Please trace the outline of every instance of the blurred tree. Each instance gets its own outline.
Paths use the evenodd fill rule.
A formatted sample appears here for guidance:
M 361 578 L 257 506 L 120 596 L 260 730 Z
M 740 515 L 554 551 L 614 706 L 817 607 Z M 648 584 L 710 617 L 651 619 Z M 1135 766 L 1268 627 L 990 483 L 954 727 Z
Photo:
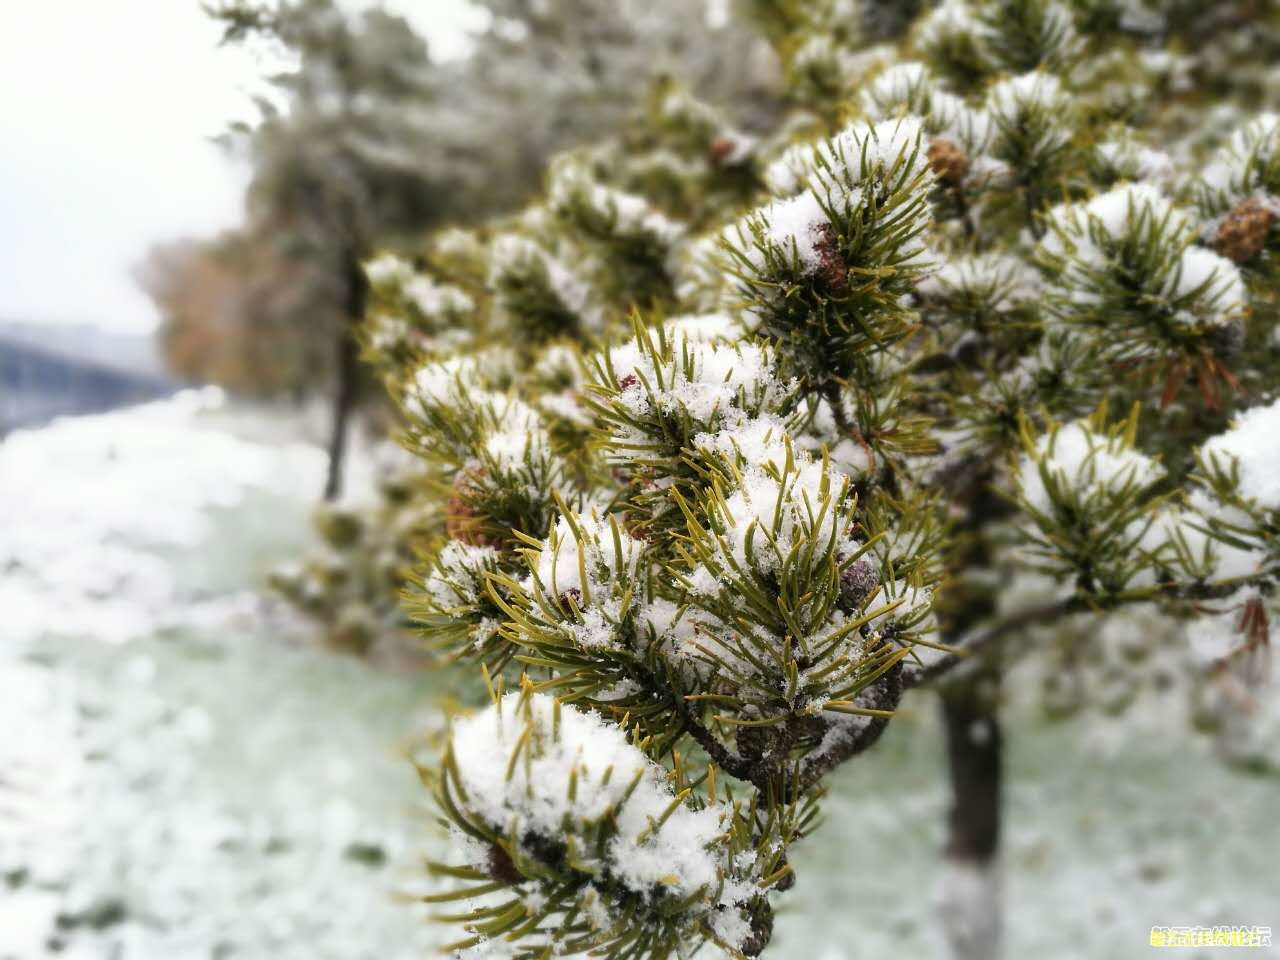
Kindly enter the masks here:
M 685 0 L 477 0 L 492 16 L 488 29 L 477 38 L 472 55 L 446 71 L 456 78 L 449 104 L 450 119 L 467 129 L 457 133 L 476 143 L 487 169 L 499 175 L 490 177 L 489 211 L 514 208 L 538 189 L 550 155 L 565 147 L 599 138 L 625 126 L 657 75 L 674 75 L 698 97 L 725 109 L 736 122 L 757 130 L 773 126 L 779 114 L 780 72 L 771 46 L 741 20 L 728 16 L 729 5 Z
M 193 381 L 212 381 L 239 393 L 260 396 L 287 394 L 300 399 L 312 384 L 327 381 L 332 374 L 332 352 L 322 348 L 327 345 L 311 335 L 310 319 L 322 315 L 326 305 L 299 303 L 297 294 L 310 288 L 300 277 L 308 268 L 305 263 L 280 257 L 268 237 L 259 232 L 229 231 L 208 240 L 187 238 L 156 245 L 136 273 L 138 282 L 152 298 L 164 319 L 159 345 L 165 363 L 176 376 Z M 330 328 L 338 322 L 336 318 L 326 315 L 319 324 Z
M 492 232 L 440 238 L 419 269 L 383 263 L 385 314 L 373 312 L 368 351 L 406 417 L 405 446 L 424 466 L 417 512 L 432 543 L 419 557 L 404 597 L 409 619 L 452 657 L 481 661 L 493 704 L 454 725 L 437 766 L 422 771 L 460 842 L 454 858 L 433 864 L 445 921 L 462 925 L 457 954 L 684 958 L 710 940 L 734 958 L 760 954 L 773 932 L 772 894 L 794 886 L 789 846 L 809 833 L 824 778 L 878 741 L 908 689 L 929 686 L 940 696 L 952 796 L 936 916 L 957 960 L 994 960 L 1001 944 L 1002 701 L 1024 685 L 1011 669 L 1046 655 L 1045 710 L 1122 710 L 1143 691 L 1185 683 L 1202 721 L 1230 739 L 1228 758 L 1269 774 L 1271 759 L 1241 740 L 1270 669 L 1280 583 L 1276 244 L 1280 242 L 1280 116 L 1273 112 L 1278 7 L 1233 3 L 1230 17 L 1185 0 L 950 0 L 943 4 L 761 0 L 752 7 L 778 45 L 796 115 L 753 145 L 674 90 L 655 89 L 656 128 L 554 159 L 543 200 Z
M 445 216 L 455 187 L 449 171 L 467 169 L 442 156 L 423 105 L 433 99 L 427 47 L 402 19 L 376 9 L 350 19 L 329 0 L 302 0 L 269 6 L 232 1 L 208 8 L 224 24 L 227 43 L 262 34 L 286 50 L 294 67 L 271 78 L 283 102 L 260 98 L 257 124 L 235 126 L 229 138 L 244 148 L 255 169 L 248 191 L 246 232 L 254 245 L 267 240 L 275 262 L 306 264 L 296 274 L 287 309 L 315 339 L 332 345 L 333 408 L 325 498 L 334 499 L 340 492 L 348 424 L 359 393 L 359 349 L 353 330 L 364 314 L 368 285 L 360 264 L 375 244 L 411 235 Z
M 274 95 L 257 99 L 258 120 L 233 127 L 226 140 L 242 150 L 253 166 L 244 228 L 203 244 L 179 243 L 154 253 L 141 278 L 166 319 L 161 338 L 177 373 L 259 393 L 302 392 L 332 384 L 333 408 L 327 500 L 339 494 L 348 422 L 361 394 L 353 326 L 365 311 L 368 287 L 359 263 L 376 247 L 404 246 L 442 220 L 475 221 L 516 206 L 535 190 L 550 153 L 620 126 L 659 72 L 689 77 L 697 93 L 753 111 L 747 126 L 766 126 L 776 114 L 776 69 L 769 46 L 705 3 L 586 0 L 482 0 L 491 18 L 466 60 L 433 64 L 426 45 L 403 19 L 376 9 L 351 18 L 331 0 L 223 0 L 206 8 L 224 27 L 224 41 L 264 43 L 290 66 L 270 79 Z

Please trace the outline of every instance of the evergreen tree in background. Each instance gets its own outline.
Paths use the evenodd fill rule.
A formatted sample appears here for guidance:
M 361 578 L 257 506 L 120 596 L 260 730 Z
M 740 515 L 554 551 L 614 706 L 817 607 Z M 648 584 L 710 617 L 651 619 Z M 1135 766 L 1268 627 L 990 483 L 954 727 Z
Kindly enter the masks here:
M 537 191 L 550 156 L 562 149 L 612 135 L 640 105 L 651 81 L 660 75 L 676 75 L 698 95 L 756 129 L 768 127 L 777 119 L 779 91 L 774 53 L 757 32 L 739 21 L 710 18 L 711 4 L 685 0 L 484 0 L 475 4 L 489 15 L 489 27 L 475 38 L 469 56 L 438 68 L 448 92 L 436 112 L 444 139 L 468 144 L 475 163 L 486 172 L 483 188 L 466 197 L 466 220 L 516 209 Z
M 908 690 L 930 686 L 941 698 L 952 789 L 940 920 L 957 958 L 991 958 L 999 952 L 1000 701 L 1013 664 L 1040 661 L 1048 710 L 1123 709 L 1147 684 L 1185 682 L 1231 761 L 1257 764 L 1243 719 L 1264 672 L 1280 564 L 1280 351 L 1276 350 L 1280 129 L 1274 101 L 1280 13 L 1263 3 L 1196 4 L 1179 0 L 949 0 L 941 5 L 757 0 L 748 7 L 779 50 L 791 112 L 774 135 L 749 137 L 671 80 L 653 86 L 645 108 L 613 139 L 554 158 L 543 198 L 513 218 L 432 239 L 418 267 L 385 254 L 367 264 L 373 303 L 362 333 L 366 352 L 404 416 L 403 444 L 420 462 L 404 507 L 423 520 L 404 611 L 434 646 L 483 670 L 491 705 L 455 722 L 438 763 L 421 769 L 457 842 L 456 858 L 435 865 L 443 921 L 459 925 L 458 955 L 669 957 L 712 942 L 734 956 L 758 956 L 770 942 L 774 902 L 795 884 L 788 851 L 814 831 L 824 777 L 877 742 Z
M 701 91 L 751 110 L 757 124 L 769 123 L 777 108 L 769 94 L 771 55 L 767 46 L 733 24 L 710 24 L 703 5 L 670 0 L 654 3 L 531 3 L 496 0 L 483 4 L 490 26 L 474 38 L 469 55 L 457 62 L 434 62 L 406 21 L 376 8 L 352 17 L 331 0 L 225 1 L 209 6 L 229 42 L 250 42 L 283 68 L 272 77 L 256 123 L 237 125 L 226 139 L 243 150 L 253 170 L 245 226 L 205 242 L 180 241 L 154 250 L 139 277 L 165 317 L 160 339 L 169 365 L 180 376 L 262 396 L 331 391 L 330 467 L 324 497 L 338 496 L 351 410 L 369 393 L 358 368 L 354 325 L 365 311 L 368 288 L 359 265 L 374 249 L 406 242 L 443 222 L 473 221 L 519 206 L 535 188 L 550 153 L 612 129 L 635 105 L 649 77 L 670 70 L 695 79 Z

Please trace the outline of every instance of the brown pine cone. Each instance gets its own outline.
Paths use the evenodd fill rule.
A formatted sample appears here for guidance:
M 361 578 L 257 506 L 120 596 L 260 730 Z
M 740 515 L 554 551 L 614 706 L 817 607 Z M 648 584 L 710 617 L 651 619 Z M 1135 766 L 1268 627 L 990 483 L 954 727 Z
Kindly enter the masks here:
M 454 496 L 448 501 L 445 511 L 445 527 L 447 535 L 452 539 L 468 543 L 472 542 L 471 538 L 470 523 L 478 513 L 459 496 Z
M 929 164 L 942 183 L 953 187 L 961 185 L 970 171 L 970 159 L 962 146 L 951 139 L 940 137 L 931 139 L 926 154 Z
M 494 844 L 489 847 L 486 864 L 489 876 L 496 881 L 511 885 L 523 882 L 526 878 L 519 872 L 509 854 L 499 845 Z
M 475 477 L 465 473 L 459 475 L 454 485 L 455 494 L 446 505 L 444 515 L 445 530 L 448 538 L 474 546 L 484 546 L 501 547 L 500 539 L 486 534 L 482 527 L 482 518 L 477 510 L 469 504 L 463 496 L 466 484 Z
M 735 151 L 737 143 L 733 138 L 725 136 L 717 136 L 710 141 L 707 151 L 709 160 L 714 164 L 720 164 L 726 161 Z
M 840 575 L 840 601 L 851 612 L 857 609 L 861 604 L 880 584 L 878 573 L 870 562 L 864 559 L 859 559 L 842 571 Z
M 559 604 L 567 611 L 571 609 L 575 606 L 580 610 L 584 607 L 582 591 L 575 587 L 570 587 L 559 594 L 558 599 Z
M 819 257 L 819 265 L 816 271 L 817 276 L 826 286 L 834 288 L 845 286 L 848 276 L 848 268 L 838 244 L 837 237 L 833 228 L 829 223 L 823 223 L 812 228 L 817 239 L 814 248 Z
M 1276 214 L 1262 205 L 1256 198 L 1250 197 L 1241 202 L 1226 215 L 1217 232 L 1215 244 L 1218 253 L 1237 263 L 1243 263 L 1255 256 L 1264 246 L 1267 236 L 1276 219 Z

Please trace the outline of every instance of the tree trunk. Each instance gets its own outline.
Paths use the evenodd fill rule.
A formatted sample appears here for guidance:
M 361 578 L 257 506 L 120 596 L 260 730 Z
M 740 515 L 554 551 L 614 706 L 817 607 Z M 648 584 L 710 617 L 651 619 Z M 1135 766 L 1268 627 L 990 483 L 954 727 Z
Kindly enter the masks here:
M 944 873 L 938 906 L 944 932 L 956 960 L 994 960 L 999 956 L 1002 922 L 999 857 L 1002 766 L 1002 740 L 997 711 L 998 673 L 990 671 L 942 691 L 941 710 L 946 739 L 951 791 Z
M 368 291 L 367 280 L 357 258 L 351 256 L 346 263 L 346 301 L 344 305 L 345 321 L 338 333 L 336 340 L 335 384 L 330 437 L 328 448 L 328 468 L 323 497 L 328 502 L 338 498 L 342 492 L 344 465 L 348 438 L 350 417 L 358 399 L 359 383 L 359 345 L 356 339 L 356 329 L 364 314 Z
M 982 652 L 941 687 L 941 715 L 946 738 L 951 804 L 948 815 L 944 866 L 937 904 L 940 921 L 954 960 L 996 960 L 1000 953 L 1002 904 L 999 857 L 1001 807 L 1002 739 L 997 713 L 1001 673 L 999 647 Z M 966 518 L 957 530 L 957 549 L 951 561 L 952 569 L 960 572 L 942 598 L 946 607 L 944 640 L 957 644 L 971 630 L 988 622 L 996 611 L 994 550 L 986 535 L 989 523 L 1009 514 L 1011 507 L 994 492 L 990 462 L 973 471 L 966 486 L 957 491 L 957 503 L 964 505 Z

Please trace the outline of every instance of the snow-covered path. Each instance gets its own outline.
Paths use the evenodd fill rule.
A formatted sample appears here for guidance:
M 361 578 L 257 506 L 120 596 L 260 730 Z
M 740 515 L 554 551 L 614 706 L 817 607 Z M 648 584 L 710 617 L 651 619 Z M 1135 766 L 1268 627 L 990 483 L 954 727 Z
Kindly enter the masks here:
M 430 676 L 389 673 L 312 648 L 305 628 L 259 592 L 264 572 L 308 542 L 307 515 L 324 466 L 316 447 L 288 442 L 285 427 L 265 415 L 220 407 L 215 395 L 195 394 L 127 411 L 61 422 L 0 444 L 0 960 L 395 960 L 428 957 L 437 938 L 400 895 L 420 882 L 418 850 L 431 836 L 425 797 L 403 753 L 436 723 Z M 1152 925 L 1280 924 L 1278 783 L 1223 769 L 1208 747 L 1153 706 L 1123 719 L 1096 718 L 1046 729 L 1026 708 L 1012 716 L 1006 871 L 1008 957 L 1113 960 L 1145 955 Z M 912 699 L 877 749 L 832 778 L 822 830 L 796 850 L 797 888 L 781 901 L 772 957 L 782 960 L 910 960 L 940 955 L 932 914 L 944 804 L 941 745 L 929 697 Z

